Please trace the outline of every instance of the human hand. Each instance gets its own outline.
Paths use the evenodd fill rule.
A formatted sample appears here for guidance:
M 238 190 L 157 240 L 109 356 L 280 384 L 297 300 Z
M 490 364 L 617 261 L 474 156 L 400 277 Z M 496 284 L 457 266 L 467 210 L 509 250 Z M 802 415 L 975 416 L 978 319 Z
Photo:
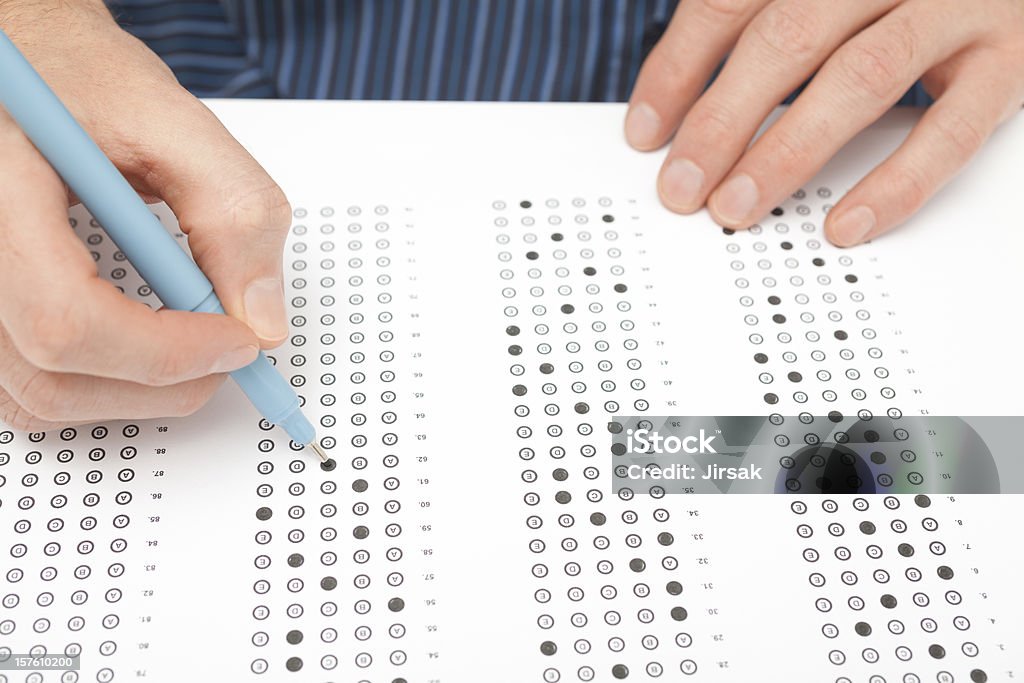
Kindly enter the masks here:
M 229 316 L 156 310 L 122 296 L 114 286 L 100 279 L 89 252 L 69 228 L 67 210 L 72 200 L 66 187 L 9 116 L 0 108 L 0 359 L 0 420 L 16 428 L 37 431 L 106 419 L 184 415 L 195 410 L 209 398 L 227 373 L 254 361 L 259 349 L 279 345 L 288 335 L 282 284 L 282 250 L 291 215 L 287 200 L 265 171 L 229 134 L 208 109 L 179 86 L 169 69 L 141 43 L 119 28 L 100 0 L 0 0 L 0 25 L 145 200 L 166 200 L 178 218 L 196 260 L 210 279 Z
M 935 101 L 900 148 L 856 185 L 829 213 L 824 230 L 834 244 L 849 247 L 884 233 L 909 218 L 970 159 L 1000 123 L 1019 111 L 1024 101 L 1024 0 L 1010 0 L 682 0 L 666 32 L 643 65 L 631 99 L 625 127 L 628 142 L 640 150 L 652 150 L 673 139 L 658 181 L 659 195 L 668 209 L 689 214 L 706 205 L 720 225 L 746 229 L 807 181 L 849 140 L 889 109 L 920 78 Z M 751 139 L 775 106 L 817 71 L 811 83 L 788 110 L 748 149 Z M 714 69 L 731 49 L 725 68 L 706 92 L 701 93 Z

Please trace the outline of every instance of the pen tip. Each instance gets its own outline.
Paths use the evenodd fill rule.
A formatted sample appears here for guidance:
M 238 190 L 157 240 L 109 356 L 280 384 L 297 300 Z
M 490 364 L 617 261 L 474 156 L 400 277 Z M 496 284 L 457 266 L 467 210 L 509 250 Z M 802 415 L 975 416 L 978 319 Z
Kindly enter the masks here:
M 326 463 L 330 460 L 323 448 L 316 439 L 308 444 L 311 449 L 319 456 L 321 462 Z

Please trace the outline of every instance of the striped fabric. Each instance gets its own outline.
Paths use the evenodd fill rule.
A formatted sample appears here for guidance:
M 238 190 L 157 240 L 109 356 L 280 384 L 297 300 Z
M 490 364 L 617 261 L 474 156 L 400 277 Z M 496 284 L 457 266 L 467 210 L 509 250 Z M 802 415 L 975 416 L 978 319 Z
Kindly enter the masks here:
M 183 85 L 198 96 L 327 99 L 480 100 L 491 101 L 626 101 L 643 59 L 664 31 L 678 0 L 120 0 L 107 2 L 120 23 L 152 48 L 172 68 Z M 904 101 L 919 102 L 923 94 L 915 89 Z

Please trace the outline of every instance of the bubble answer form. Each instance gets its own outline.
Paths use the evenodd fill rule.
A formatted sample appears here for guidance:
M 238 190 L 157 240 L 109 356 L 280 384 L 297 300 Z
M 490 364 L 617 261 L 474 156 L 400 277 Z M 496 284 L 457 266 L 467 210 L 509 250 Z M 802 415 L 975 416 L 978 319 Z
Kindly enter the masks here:
M 0 681 L 324 681 L 406 683 L 629 681 L 904 683 L 1012 681 L 1024 675 L 1019 495 L 948 494 L 930 479 L 959 476 L 955 467 L 921 467 L 925 480 L 863 495 L 847 492 L 729 495 L 618 489 L 612 483 L 619 415 L 654 423 L 661 416 L 885 417 L 1024 416 L 1017 293 L 1024 291 L 1024 235 L 1016 215 L 1024 121 L 1007 124 L 965 172 L 906 226 L 867 245 L 843 251 L 828 244 L 821 226 L 833 203 L 904 138 L 919 113 L 895 111 L 862 135 L 814 179 L 748 231 L 722 230 L 705 213 L 680 217 L 660 207 L 654 187 L 662 155 L 634 153 L 621 139 L 622 106 L 213 101 L 208 104 L 285 189 L 294 208 L 284 265 L 292 336 L 269 356 L 301 397 L 330 460 L 322 465 L 255 418 L 238 388 L 226 385 L 206 408 L 189 418 L 114 422 L 37 435 L 0 431 Z M 95 221 L 76 208 L 69 218 L 102 276 L 152 307 L 160 303 Z M 834 468 L 811 449 L 799 463 L 801 486 L 823 486 Z M 898 450 L 880 449 L 849 470 L 863 473 L 912 462 Z M 17 655 L 77 657 L 79 671 L 30 668 Z M 186 242 L 168 208 L 152 207 L 172 236 Z M 998 482 L 1007 491 L 1024 480 L 1004 467 Z M 950 455 L 935 448 L 912 456 L 933 461 Z

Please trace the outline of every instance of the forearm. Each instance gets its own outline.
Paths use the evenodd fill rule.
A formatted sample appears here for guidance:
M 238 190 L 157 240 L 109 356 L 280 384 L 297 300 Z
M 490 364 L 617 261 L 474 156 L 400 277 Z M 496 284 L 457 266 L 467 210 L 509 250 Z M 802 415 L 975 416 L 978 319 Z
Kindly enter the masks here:
M 0 28 L 6 31 L 12 31 L 26 22 L 37 21 L 42 17 L 66 10 L 84 10 L 98 13 L 106 17 L 111 17 L 103 0 L 0 0 Z

